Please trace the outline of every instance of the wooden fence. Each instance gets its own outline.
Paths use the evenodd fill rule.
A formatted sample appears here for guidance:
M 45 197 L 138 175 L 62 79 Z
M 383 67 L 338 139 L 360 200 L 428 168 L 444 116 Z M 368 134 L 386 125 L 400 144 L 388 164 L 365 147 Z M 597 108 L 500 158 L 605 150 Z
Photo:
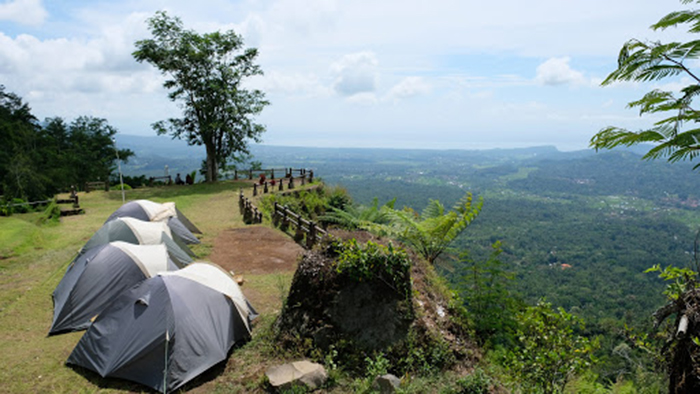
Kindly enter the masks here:
M 83 209 L 80 208 L 79 203 L 79 199 L 73 187 L 70 197 L 66 199 L 55 199 L 56 204 L 72 204 L 73 209 L 65 210 L 61 209 L 61 216 L 67 216 L 85 213 Z M 33 206 L 31 207 L 46 205 L 55 200 L 52 199 L 48 200 L 20 203 L 15 203 L 9 204 L 2 206 L 3 209 L 11 208 L 23 206 Z
M 291 225 L 295 230 L 294 239 L 309 249 L 313 248 L 314 244 L 321 241 L 325 237 L 330 236 L 326 231 L 318 226 L 316 222 L 307 220 L 286 207 L 274 202 L 273 223 L 285 232 Z
M 279 179 L 293 178 L 295 173 L 298 173 L 298 177 L 308 177 L 310 178 L 309 182 L 313 182 L 313 171 L 302 168 L 297 169 L 291 168 L 272 168 L 268 169 L 259 169 L 237 170 L 234 171 L 234 180 L 238 180 L 244 178 L 249 180 L 258 179 L 264 175 L 264 179 L 270 179 L 281 178 Z M 274 175 L 277 174 L 277 177 Z
M 259 194 L 265 194 L 273 192 L 276 190 L 280 192 L 284 191 L 286 186 L 287 190 L 291 190 L 295 188 L 295 180 L 302 186 L 308 182 L 309 183 L 313 182 L 313 170 L 308 173 L 304 173 L 297 178 L 292 177 L 286 178 L 281 178 L 277 180 L 273 179 L 269 180 L 270 181 L 265 180 L 261 182 L 257 182 L 253 184 L 253 198 Z
M 239 195 L 239 206 L 240 212 L 243 217 L 244 223 L 249 224 L 262 223 L 262 213 L 248 198 L 244 196 L 242 188 Z
M 104 189 L 104 191 L 109 191 L 109 182 L 100 181 L 96 181 L 94 182 L 86 182 L 84 185 L 84 189 L 86 193 L 88 193 L 92 190 L 97 190 Z

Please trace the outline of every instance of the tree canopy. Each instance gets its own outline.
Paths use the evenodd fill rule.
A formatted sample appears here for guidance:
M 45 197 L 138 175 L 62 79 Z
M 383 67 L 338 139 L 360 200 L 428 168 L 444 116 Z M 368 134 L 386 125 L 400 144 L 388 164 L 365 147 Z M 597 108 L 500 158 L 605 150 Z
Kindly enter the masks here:
M 631 39 L 624 44 L 618 56 L 618 68 L 614 71 L 602 82 L 603 87 L 620 81 L 647 82 L 681 75 L 689 78 L 691 82 L 677 92 L 659 89 L 652 90 L 638 100 L 628 103 L 628 108 L 639 108 L 640 115 L 649 114 L 658 114 L 663 116 L 662 120 L 655 121 L 649 129 L 634 131 L 612 126 L 601 129 L 591 140 L 590 145 L 596 149 L 609 149 L 619 146 L 629 146 L 644 143 L 655 145 L 645 154 L 644 159 L 666 158 L 670 162 L 695 159 L 700 152 L 700 128 L 696 126 L 700 118 L 700 112 L 693 107 L 693 102 L 700 92 L 700 79 L 696 71 L 691 68 L 693 64 L 692 60 L 700 57 L 700 40 L 664 43 L 658 42 L 646 42 L 635 39 Z M 700 33 L 700 10 L 684 10 L 670 13 L 651 26 L 652 30 L 664 30 L 668 28 L 687 26 L 689 33 Z M 680 0 L 683 4 L 700 3 L 700 0 Z
M 248 154 L 247 140 L 260 141 L 260 136 L 265 130 L 265 126 L 255 123 L 254 119 L 268 103 L 262 91 L 246 89 L 243 85 L 247 78 L 264 74 L 259 66 L 254 63 L 259 51 L 254 48 L 243 49 L 243 39 L 232 30 L 201 34 L 184 28 L 182 21 L 176 17 L 171 17 L 161 10 L 148 21 L 153 38 L 137 41 L 133 56 L 139 62 L 147 62 L 153 65 L 167 78 L 163 86 L 169 90 L 168 98 L 181 104 L 182 117 L 155 122 L 152 126 L 159 135 L 169 133 L 175 138 L 185 139 L 190 145 L 204 145 L 206 149 L 206 180 L 217 181 L 219 169 L 226 166 L 227 161 L 236 159 L 236 154 Z
M 30 200 L 37 200 L 51 196 L 57 192 L 72 185 L 80 186 L 89 181 L 106 180 L 115 168 L 116 153 L 114 143 L 112 139 L 117 132 L 105 119 L 83 116 L 68 124 L 60 117 L 46 119 L 42 125 L 31 112 L 30 106 L 14 93 L 6 92 L 4 86 L 0 85 L 0 138 L 3 148 L 0 152 L 0 192 L 6 199 L 19 198 Z M 129 150 L 119 150 L 119 156 L 123 161 L 134 154 Z

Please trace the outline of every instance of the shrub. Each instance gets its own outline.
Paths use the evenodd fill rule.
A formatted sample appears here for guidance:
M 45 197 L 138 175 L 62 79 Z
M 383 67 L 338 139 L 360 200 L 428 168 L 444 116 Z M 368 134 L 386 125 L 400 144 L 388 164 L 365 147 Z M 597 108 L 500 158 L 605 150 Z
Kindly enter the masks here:
M 393 243 L 385 246 L 368 241 L 365 247 L 360 246 L 354 238 L 343 245 L 337 263 L 337 271 L 348 275 L 356 281 L 367 281 L 375 277 L 382 279 L 407 298 L 410 294 L 410 285 L 409 272 L 411 263 L 405 251 L 399 248 L 394 248 Z
M 473 373 L 457 380 L 457 390 L 453 393 L 458 394 L 488 394 L 491 383 L 491 379 L 483 370 L 476 368 Z
M 59 206 L 54 199 L 52 200 L 41 215 L 38 220 L 39 224 L 58 223 L 60 219 L 61 211 Z

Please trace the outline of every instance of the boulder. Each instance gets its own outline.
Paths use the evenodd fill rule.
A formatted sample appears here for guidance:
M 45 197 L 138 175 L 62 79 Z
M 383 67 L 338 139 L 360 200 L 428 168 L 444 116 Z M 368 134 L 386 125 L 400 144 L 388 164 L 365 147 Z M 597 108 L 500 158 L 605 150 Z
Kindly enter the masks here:
M 306 386 L 309 390 L 314 390 L 322 386 L 327 381 L 327 374 L 323 365 L 304 360 L 281 365 L 269 367 L 266 371 L 266 375 L 272 387 L 279 390 L 288 389 L 297 384 Z
M 384 374 L 386 375 L 379 376 L 374 380 L 373 387 L 374 389 L 379 391 L 382 394 L 394 394 L 399 387 L 401 382 L 399 378 L 394 375 L 390 374 Z

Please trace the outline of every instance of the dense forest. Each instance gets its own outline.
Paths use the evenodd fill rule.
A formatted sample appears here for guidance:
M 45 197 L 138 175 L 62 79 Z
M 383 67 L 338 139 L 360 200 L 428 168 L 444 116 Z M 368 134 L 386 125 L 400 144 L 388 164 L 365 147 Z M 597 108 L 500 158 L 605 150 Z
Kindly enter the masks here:
M 698 175 L 690 171 L 690 165 L 642 161 L 638 150 L 631 149 L 597 153 L 590 150 L 563 153 L 551 147 L 503 150 L 466 151 L 395 150 L 385 149 L 336 149 L 253 146 L 253 155 L 267 167 L 310 167 L 329 184 L 345 187 L 358 204 L 370 205 L 375 197 L 381 204 L 396 198 L 396 207 L 408 206 L 420 212 L 431 199 L 438 199 L 448 208 L 468 191 L 485 199 L 479 216 L 456 244 L 458 250 L 468 250 L 473 259 L 487 259 L 494 241 L 500 241 L 503 251 L 500 257 L 518 277 L 511 285 L 530 304 L 542 297 L 583 317 L 591 330 L 616 330 L 625 324 L 643 326 L 649 322 L 649 316 L 663 301 L 661 280 L 642 271 L 654 265 L 683 265 L 691 262 L 693 242 L 700 218 L 696 208 L 700 201 L 696 185 Z M 459 259 L 447 258 L 438 265 L 456 284 L 464 271 Z M 148 167 L 149 157 L 135 158 L 141 164 L 124 167 L 127 173 Z M 137 151 L 151 145 L 134 138 L 130 147 Z
M 3 146 L 0 152 L 0 196 L 6 200 L 18 199 L 34 201 L 49 197 L 62 190 L 68 190 L 72 184 L 79 188 L 87 181 L 107 180 L 116 168 L 117 154 L 124 161 L 134 154 L 128 149 L 116 150 L 113 139 L 118 131 L 104 119 L 82 116 L 70 122 L 58 117 L 48 118 L 41 122 L 31 113 L 31 108 L 18 96 L 5 90 L 4 86 L 0 85 L 0 140 Z
M 438 266 L 455 287 L 465 286 L 464 280 L 473 266 L 470 261 L 488 261 L 494 243 L 499 242 L 501 252 L 498 258 L 515 278 L 508 283 L 512 296 L 532 306 L 543 298 L 585 320 L 587 336 L 601 338 L 596 372 L 605 380 L 614 381 L 619 375 L 634 373 L 633 356 L 618 349 L 630 343 L 635 332 L 650 332 L 652 313 L 664 303 L 664 283 L 655 274 L 643 272 L 655 264 L 689 266 L 693 260 L 693 242 L 700 218 L 696 210 L 698 199 L 695 176 L 688 165 L 643 161 L 634 150 L 561 152 L 549 148 L 485 151 L 428 151 L 278 148 L 264 147 L 255 153 L 262 162 L 273 165 L 283 160 L 302 166 L 307 159 L 326 182 L 346 188 L 356 201 L 368 206 L 376 196 L 380 205 L 396 197 L 396 207 L 408 206 L 419 212 L 434 198 L 449 207 L 468 191 L 484 198 L 484 205 L 478 217 L 455 243 L 452 254 L 438 262 Z M 653 360 L 636 354 L 637 360 Z

